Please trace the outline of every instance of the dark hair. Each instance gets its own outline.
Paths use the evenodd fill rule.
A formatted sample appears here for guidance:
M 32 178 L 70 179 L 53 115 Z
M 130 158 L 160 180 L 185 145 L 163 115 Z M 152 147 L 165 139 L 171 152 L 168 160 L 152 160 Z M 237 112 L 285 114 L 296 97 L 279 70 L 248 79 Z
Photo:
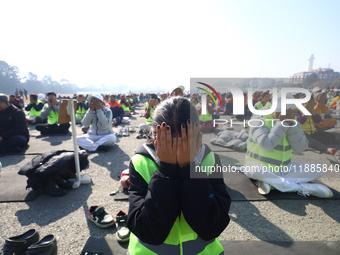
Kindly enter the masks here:
M 270 94 L 269 91 L 270 90 L 266 91 L 262 93 L 261 92 L 261 97 L 265 97 L 266 95 Z
M 54 95 L 56 98 L 56 93 L 52 91 L 49 91 L 47 94 L 47 96 L 52 95 Z
M 153 114 L 153 121 L 152 123 L 154 135 L 156 132 L 157 125 L 161 125 L 165 121 L 171 128 L 172 135 L 175 134 L 180 134 L 181 128 L 182 123 L 187 124 L 187 120 L 191 119 L 190 120 L 191 124 L 199 123 L 199 117 L 196 109 L 190 102 L 187 98 L 178 96 L 179 97 L 172 97 L 162 102 L 156 109 Z
M 30 93 L 30 97 L 34 100 L 37 100 L 38 99 L 38 95 L 32 93 L 31 95 Z

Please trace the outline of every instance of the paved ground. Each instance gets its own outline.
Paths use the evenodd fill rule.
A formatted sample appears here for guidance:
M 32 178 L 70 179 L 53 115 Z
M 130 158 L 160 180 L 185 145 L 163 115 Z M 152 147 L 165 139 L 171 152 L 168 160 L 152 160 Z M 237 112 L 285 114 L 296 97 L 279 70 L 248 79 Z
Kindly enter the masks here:
M 129 160 L 136 150 L 145 140 L 139 140 L 135 138 L 136 133 L 131 133 L 129 137 L 122 137 L 111 150 L 107 152 L 93 153 L 89 155 L 90 167 L 82 172 L 92 179 L 92 183 L 72 190 L 64 197 L 53 198 L 46 195 L 41 195 L 32 202 L 0 203 L 0 247 L 3 246 L 5 238 L 22 233 L 27 230 L 33 228 L 37 229 L 42 237 L 48 234 L 54 234 L 58 242 L 58 254 L 76 255 L 80 253 L 89 236 L 103 236 L 115 238 L 116 227 L 105 230 L 100 229 L 86 219 L 88 208 L 93 205 L 103 205 L 108 212 L 114 215 L 120 210 L 128 211 L 128 202 L 118 202 L 108 193 L 119 188 L 118 174 L 128 167 Z M 279 241 L 340 241 L 340 205 L 339 200 L 273 200 L 271 201 L 234 201 L 231 206 L 230 213 L 231 222 L 224 232 L 220 235 L 220 240 L 237 240 L 244 241 L 248 240 Z M 2 171 L 17 171 L 35 156 L 31 155 L 19 156 L 7 155 L 0 158 L 3 166 Z M 316 163 L 325 163 L 329 165 L 335 162 L 333 156 L 316 153 L 315 151 L 309 150 L 300 155 L 293 155 L 294 160 L 301 159 Z M 219 154 L 223 156 L 233 164 L 239 165 L 243 164 L 244 153 L 232 151 L 228 149 L 220 148 Z M 340 186 L 339 174 L 328 173 L 321 181 L 339 190 Z M 138 116 L 131 118 L 131 125 L 137 126 L 146 120 Z M 210 147 L 209 141 L 212 134 L 206 134 L 204 139 Z M 329 132 L 339 132 L 339 128 L 329 130 Z M 119 129 L 114 129 L 116 133 Z

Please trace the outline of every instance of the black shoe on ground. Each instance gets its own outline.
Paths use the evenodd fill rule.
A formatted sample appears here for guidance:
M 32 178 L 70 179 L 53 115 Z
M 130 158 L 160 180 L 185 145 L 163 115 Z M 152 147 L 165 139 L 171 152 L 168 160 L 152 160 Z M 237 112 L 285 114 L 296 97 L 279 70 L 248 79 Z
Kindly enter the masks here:
M 45 184 L 40 190 L 42 193 L 46 193 L 52 196 L 63 196 L 67 194 L 67 191 L 65 189 L 61 188 L 55 183 L 50 179 L 46 181 Z
M 101 228 L 107 228 L 113 226 L 115 223 L 115 221 L 113 217 L 104 210 L 104 207 L 100 206 L 91 206 L 88 212 L 88 219 Z
M 121 243 L 129 241 L 130 231 L 127 227 L 127 214 L 123 211 L 119 211 L 116 216 L 116 224 L 117 230 L 116 235 L 118 242 L 122 242 Z
M 32 229 L 20 235 L 14 237 L 10 237 L 5 240 L 5 244 L 3 248 L 0 252 L 0 254 L 7 255 L 17 254 L 21 254 L 23 252 L 31 245 L 39 241 L 39 236 L 38 232 L 34 229 Z
M 39 255 L 50 255 L 54 252 L 57 247 L 57 243 L 56 239 L 54 235 L 47 235 L 38 242 L 28 247 L 26 255 L 32 255 L 34 254 Z
M 97 149 L 97 150 L 108 151 L 109 149 L 109 147 L 105 145 L 100 145 Z
M 73 183 L 74 182 L 68 181 L 62 178 L 58 175 L 57 174 L 54 178 L 55 183 L 61 188 L 64 189 L 72 189 Z

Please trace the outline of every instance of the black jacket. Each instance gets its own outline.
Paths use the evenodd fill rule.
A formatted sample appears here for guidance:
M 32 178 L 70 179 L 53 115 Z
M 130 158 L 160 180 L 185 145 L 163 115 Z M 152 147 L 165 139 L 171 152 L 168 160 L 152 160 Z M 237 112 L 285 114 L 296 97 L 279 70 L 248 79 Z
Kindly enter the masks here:
M 26 175 L 28 177 L 27 184 L 27 188 L 32 187 L 33 189 L 37 189 L 41 187 L 44 183 L 44 181 L 49 179 L 55 175 L 67 176 L 69 172 L 76 173 L 74 156 L 74 152 L 70 152 L 63 150 L 59 150 L 57 151 L 49 151 L 37 156 L 34 158 L 19 170 L 18 174 L 22 175 Z M 86 168 L 88 164 L 88 154 L 79 154 L 80 166 L 81 171 Z
M 190 178 L 190 166 L 188 165 L 182 168 L 164 162 L 160 162 L 159 170 L 154 171 L 148 185 L 141 175 L 136 171 L 132 162 L 130 162 L 129 169 L 130 180 L 129 197 L 129 211 L 127 223 L 128 228 L 143 242 L 154 245 L 160 245 L 165 241 L 176 219 L 182 211 L 186 221 L 197 234 L 204 240 L 211 240 L 219 236 L 229 223 L 230 219 L 228 214 L 231 201 L 222 177 L 211 179 L 207 178 L 201 179 L 194 179 Z M 152 159 L 152 157 L 142 145 L 136 153 Z M 217 155 L 215 153 L 215 158 L 216 164 L 221 164 Z M 211 151 L 206 145 L 207 150 L 204 157 Z M 154 145 L 148 145 L 148 147 L 154 150 Z
M 25 108 L 26 111 L 30 111 L 32 107 L 37 111 L 39 111 L 43 109 L 44 105 L 41 101 L 38 105 L 29 103 Z
M 10 104 L 8 108 L 6 110 L 0 111 L 0 136 L 5 140 L 15 135 L 21 135 L 25 137 L 29 140 L 29 132 L 27 127 L 25 113 L 21 110 L 20 110 L 16 107 L 14 105 Z

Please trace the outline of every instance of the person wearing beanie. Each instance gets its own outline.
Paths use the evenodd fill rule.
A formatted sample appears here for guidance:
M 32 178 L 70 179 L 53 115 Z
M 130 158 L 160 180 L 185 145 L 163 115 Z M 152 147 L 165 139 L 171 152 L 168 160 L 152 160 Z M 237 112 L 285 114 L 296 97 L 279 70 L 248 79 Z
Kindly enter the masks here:
M 82 125 L 89 128 L 86 134 L 77 137 L 78 146 L 85 150 L 90 151 L 102 150 L 106 151 L 116 143 L 116 137 L 112 128 L 112 111 L 108 108 L 104 106 L 103 97 L 99 94 L 94 94 L 87 97 L 90 104 L 88 109 L 82 121 Z
M 22 147 L 26 146 L 29 140 L 29 133 L 27 127 L 25 116 L 24 112 L 19 109 L 9 102 L 7 96 L 4 94 L 0 93 L 0 153 L 4 153 L 8 151 L 20 152 Z
M 42 123 L 44 122 L 42 116 L 41 118 L 41 113 L 44 106 L 44 104 L 39 100 L 38 99 L 38 95 L 32 93 L 30 96 L 30 101 L 25 108 L 25 110 L 29 112 L 28 116 L 27 117 L 27 122 L 30 124 Z
M 47 93 L 47 103 L 45 104 L 40 116 L 41 116 L 43 120 L 47 118 L 48 122 L 47 124 L 39 124 L 36 126 L 36 130 L 40 131 L 41 135 L 56 134 L 65 134 L 69 132 L 68 130 L 71 124 L 67 123 L 61 124 L 56 123 L 58 122 L 59 108 L 58 104 L 59 104 L 56 98 L 56 93 L 51 91 Z

